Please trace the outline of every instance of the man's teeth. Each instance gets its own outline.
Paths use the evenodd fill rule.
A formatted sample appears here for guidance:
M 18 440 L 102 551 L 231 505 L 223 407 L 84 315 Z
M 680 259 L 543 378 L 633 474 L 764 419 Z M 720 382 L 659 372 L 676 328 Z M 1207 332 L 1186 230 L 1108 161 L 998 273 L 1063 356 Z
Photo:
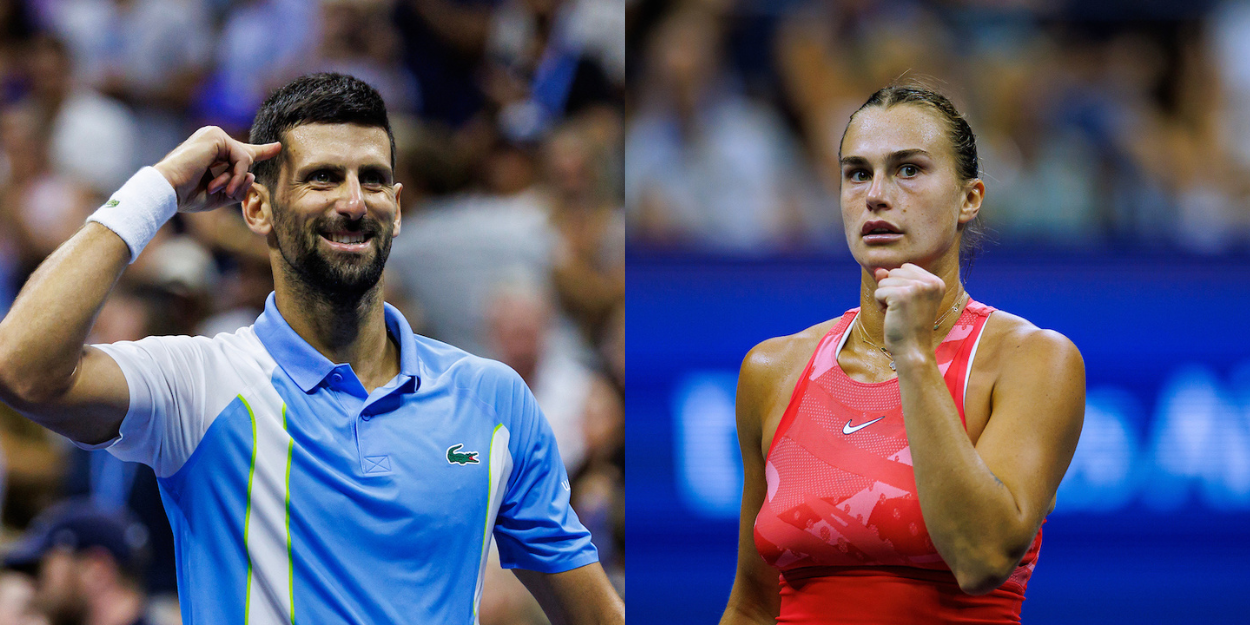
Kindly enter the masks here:
M 348 244 L 354 244 L 363 243 L 365 239 L 363 234 L 333 234 L 326 237 L 330 240 L 337 243 Z

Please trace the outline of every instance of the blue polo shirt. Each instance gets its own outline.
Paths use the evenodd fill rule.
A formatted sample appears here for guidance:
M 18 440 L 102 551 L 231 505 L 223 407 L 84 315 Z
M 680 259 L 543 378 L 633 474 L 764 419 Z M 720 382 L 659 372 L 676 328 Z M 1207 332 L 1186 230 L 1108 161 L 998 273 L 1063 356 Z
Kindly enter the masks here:
M 157 337 L 97 346 L 119 363 L 130 390 L 130 406 L 117 439 L 102 445 L 121 460 L 144 462 L 154 468 L 175 539 L 182 620 L 189 625 L 229 623 L 475 623 L 487 554 L 493 536 L 503 565 L 554 574 L 598 561 L 589 535 L 569 506 L 569 483 L 550 428 L 524 382 L 509 367 L 414 334 L 398 310 L 385 306 L 387 330 L 400 348 L 400 374 L 369 394 L 349 365 L 332 363 L 296 334 L 278 312 L 272 293 L 254 326 L 214 337 Z

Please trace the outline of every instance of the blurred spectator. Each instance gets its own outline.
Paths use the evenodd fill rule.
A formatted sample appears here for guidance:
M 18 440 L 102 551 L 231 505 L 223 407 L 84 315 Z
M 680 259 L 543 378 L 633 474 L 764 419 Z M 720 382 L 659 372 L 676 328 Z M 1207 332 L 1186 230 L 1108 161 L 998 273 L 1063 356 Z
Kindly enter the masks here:
M 314 52 L 297 65 L 294 75 L 316 72 L 339 72 L 353 75 L 375 87 L 383 97 L 392 115 L 412 112 L 419 107 L 421 95 L 418 84 L 410 71 L 400 61 L 400 37 L 389 18 L 394 0 L 319 0 L 319 11 L 316 22 L 318 29 L 313 38 L 316 43 Z
M 478 69 L 483 57 L 492 8 L 499 0 L 400 0 L 394 16 L 395 23 L 402 40 L 403 58 L 412 70 L 423 91 L 420 112 L 424 118 L 435 125 L 458 128 L 478 116 L 486 100 L 477 79 Z
M 1004 244 L 1079 246 L 1105 245 L 1163 245 L 1211 255 L 1250 244 L 1250 162 L 1243 102 L 1250 89 L 1244 50 L 1250 47 L 1250 13 L 1243 2 L 1124 5 L 1113 21 L 1097 10 L 1078 4 L 1030 3 L 953 5 L 906 1 L 739 3 L 697 0 L 670 3 L 641 0 L 629 6 L 632 72 L 626 201 L 634 241 L 644 246 L 683 246 L 716 251 L 770 253 L 829 245 L 821 233 L 837 232 L 838 146 L 849 116 L 874 91 L 893 82 L 920 82 L 948 94 L 976 128 L 988 194 L 982 217 Z M 820 172 L 825 196 L 808 189 L 807 171 Z M 746 83 L 767 98 L 741 96 L 737 77 L 749 73 Z M 786 121 L 796 129 L 802 149 L 781 149 L 791 136 Z
M 613 308 L 625 299 L 625 225 L 622 211 L 608 192 L 610 187 L 604 181 L 603 159 L 594 153 L 595 148 L 583 124 L 570 123 L 553 133 L 544 150 L 545 189 L 550 207 L 550 221 L 559 238 L 554 271 L 555 281 L 562 304 L 579 321 L 587 341 L 594 341 Z
M 494 12 L 486 45 L 488 56 L 487 92 L 500 109 L 499 120 L 502 133 L 511 140 L 532 140 L 545 134 L 562 115 L 573 114 L 594 103 L 612 100 L 615 92 L 613 80 L 606 75 L 612 71 L 618 85 L 623 73 L 623 43 L 620 30 L 613 30 L 624 24 L 603 18 L 624 7 L 611 0 L 581 0 L 574 2 L 555 0 L 504 0 Z
M 4 498 L 0 505 L 6 527 L 23 527 L 41 510 L 60 497 L 60 485 L 65 473 L 65 457 L 68 444 L 64 440 L 21 416 L 7 406 L 0 404 L 0 453 L 4 460 Z
M 56 170 L 87 185 L 97 197 L 105 198 L 128 179 L 138 167 L 135 157 L 136 135 L 136 121 L 125 106 L 75 82 L 72 69 L 72 62 L 64 43 L 49 35 L 38 35 L 31 44 L 28 55 L 30 97 L 50 125 L 51 159 Z
M 94 197 L 88 190 L 69 178 L 55 172 L 50 163 L 48 126 L 34 103 L 26 102 L 0 111 L 0 147 L 2 151 L 4 175 L 0 182 L 4 192 L 0 196 L 0 213 L 7 215 L 0 221 L 12 224 L 24 277 L 43 258 L 78 229 L 94 207 Z
M 241 0 L 230 4 L 221 33 L 215 44 L 216 68 L 198 96 L 199 116 L 205 124 L 219 125 L 232 133 L 246 134 L 255 112 L 271 90 L 281 84 L 284 77 L 295 73 L 295 69 L 313 49 L 316 6 L 307 0 Z
M 486 312 L 492 286 L 511 274 L 524 273 L 548 291 L 556 239 L 540 197 L 532 187 L 535 177 L 531 154 L 526 149 L 501 143 L 483 165 L 483 189 L 449 197 L 432 198 L 421 210 L 404 221 L 401 234 L 394 240 L 387 276 L 408 297 L 421 303 L 432 336 L 475 354 L 487 355 L 491 353 L 483 343 Z
M 625 306 L 623 303 L 616 307 L 610 315 L 604 329 L 599 345 L 600 354 L 620 394 L 624 394 L 626 369 L 625 360 L 625 343 L 626 337 Z
M 211 59 L 213 30 L 203 0 L 61 0 L 47 3 L 43 16 L 47 28 L 64 38 L 72 52 L 78 76 L 84 83 L 129 105 L 137 118 L 138 134 L 144 139 L 136 145 L 137 163 L 154 164 L 191 133 L 186 111 L 207 73 Z
M 527 276 L 521 274 L 509 281 L 497 284 L 488 300 L 486 333 L 491 354 L 517 372 L 533 392 L 538 404 L 551 426 L 567 470 L 572 474 L 581 464 L 586 453 L 586 440 L 583 428 L 584 419 L 596 375 L 576 359 L 575 352 L 552 331 L 555 322 L 552 295 Z
M 681 244 L 706 249 L 758 253 L 783 247 L 804 236 L 795 173 L 800 165 L 783 125 L 770 109 L 739 94 L 720 57 L 722 33 L 713 16 L 700 8 L 680 8 L 663 21 L 652 35 L 645 62 L 648 74 L 638 111 L 629 128 L 626 143 L 626 207 L 630 215 L 632 234 L 643 242 Z
M 237 258 L 232 268 L 222 275 L 218 288 L 214 291 L 215 299 L 216 313 L 201 322 L 194 334 L 213 336 L 222 332 L 233 332 L 238 329 L 252 324 L 263 311 L 266 298 L 273 289 L 273 279 L 271 267 L 268 263 L 249 258 Z
M 581 466 L 572 477 L 573 488 L 571 501 L 583 523 L 591 531 L 593 540 L 599 550 L 600 562 L 620 592 L 624 590 L 624 551 L 625 505 L 624 491 L 617 486 L 624 481 L 624 407 L 622 399 L 615 388 L 605 379 L 597 376 L 592 379 L 583 409 L 581 431 L 586 451 Z
M 28 575 L 9 571 L 0 571 L 0 623 L 8 625 L 49 625 L 48 619 L 36 609 L 34 604 L 35 588 L 34 582 Z
M 938 18 L 921 3 L 868 1 L 833 3 L 816 0 L 791 4 L 779 23 L 775 44 L 776 63 L 783 91 L 799 117 L 805 137 L 821 171 L 831 176 L 832 190 L 836 195 L 839 177 L 838 144 L 850 114 L 858 108 L 871 93 L 902 76 L 948 76 L 958 72 L 958 65 L 949 59 L 954 47 L 951 34 Z
M 0 102 L 8 102 L 17 98 L 22 88 L 22 80 L 25 46 L 34 29 L 26 4 L 23 0 L 0 0 Z
M 148 606 L 142 580 L 148 559 L 146 527 L 124 513 L 106 511 L 84 501 L 71 500 L 54 506 L 32 522 L 31 527 L 4 558 L 5 568 L 32 574 L 35 579 L 34 605 L 54 624 L 113 625 L 145 625 Z

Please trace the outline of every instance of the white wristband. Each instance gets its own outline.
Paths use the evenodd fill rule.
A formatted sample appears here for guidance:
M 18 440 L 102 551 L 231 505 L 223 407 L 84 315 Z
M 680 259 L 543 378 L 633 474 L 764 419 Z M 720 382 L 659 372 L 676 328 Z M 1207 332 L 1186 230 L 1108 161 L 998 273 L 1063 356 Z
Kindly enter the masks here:
M 125 241 L 131 253 L 132 264 L 161 227 L 177 212 L 177 196 L 172 186 L 157 170 L 149 166 L 141 169 L 111 196 L 110 200 L 94 212 L 87 220 L 97 222 L 114 232 Z

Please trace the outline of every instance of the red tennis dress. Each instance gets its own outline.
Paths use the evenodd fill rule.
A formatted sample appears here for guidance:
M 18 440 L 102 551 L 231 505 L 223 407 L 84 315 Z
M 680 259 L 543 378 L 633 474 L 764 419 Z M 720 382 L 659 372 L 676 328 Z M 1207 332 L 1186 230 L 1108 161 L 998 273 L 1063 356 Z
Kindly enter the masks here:
M 963 592 L 931 541 L 922 518 L 905 427 L 897 378 L 871 385 L 850 379 L 837 363 L 837 355 L 846 340 L 859 308 L 847 312 L 819 343 L 778 426 L 766 459 L 767 496 L 753 526 L 755 545 L 766 562 L 780 569 L 781 605 L 779 623 L 822 624 L 1019 623 L 1025 588 L 1036 562 L 1041 541 L 1041 530 L 1009 580 L 991 593 L 974 597 Z M 971 300 L 936 352 L 938 364 L 963 421 L 968 374 L 984 326 L 993 308 Z

